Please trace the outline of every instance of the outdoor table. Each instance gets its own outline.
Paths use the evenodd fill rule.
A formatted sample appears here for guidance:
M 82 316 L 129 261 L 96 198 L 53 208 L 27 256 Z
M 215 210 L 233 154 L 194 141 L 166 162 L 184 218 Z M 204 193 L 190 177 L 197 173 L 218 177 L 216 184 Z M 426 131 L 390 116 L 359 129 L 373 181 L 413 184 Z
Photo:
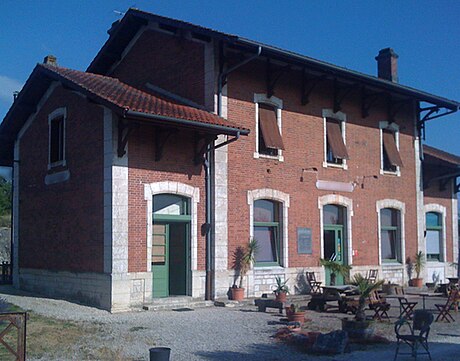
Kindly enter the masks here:
M 356 294 L 357 290 L 357 287 L 353 285 L 340 285 L 336 286 L 321 286 L 323 292 L 319 294 L 313 294 L 309 306 L 310 309 L 314 309 L 319 308 L 322 312 L 325 308 L 326 302 L 331 301 L 337 301 L 340 308 L 343 303 L 345 296 L 350 295 Z
M 428 297 L 436 297 L 443 296 L 443 293 L 429 292 L 409 292 L 406 294 L 410 295 L 421 296 L 422 298 L 423 303 L 423 307 L 424 311 L 426 309 L 425 304 L 425 298 Z

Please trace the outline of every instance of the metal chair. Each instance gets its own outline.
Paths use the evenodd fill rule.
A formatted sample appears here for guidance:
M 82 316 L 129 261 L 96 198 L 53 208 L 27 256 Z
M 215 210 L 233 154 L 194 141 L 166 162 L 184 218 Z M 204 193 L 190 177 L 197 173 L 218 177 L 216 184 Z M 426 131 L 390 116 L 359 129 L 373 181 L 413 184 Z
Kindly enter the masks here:
M 400 306 L 400 313 L 399 318 L 402 318 L 411 319 L 414 311 L 415 306 L 419 303 L 415 301 L 410 301 L 409 302 L 407 298 L 398 298 L 398 299 Z
M 426 310 L 415 310 L 413 316 L 413 321 L 412 326 L 404 317 L 398 320 L 395 324 L 395 331 L 397 342 L 397 346 L 394 359 L 396 361 L 398 354 L 409 355 L 409 354 L 416 359 L 418 354 L 427 354 L 431 361 L 431 355 L 429 351 L 428 340 L 430 330 L 430 326 L 435 318 L 432 313 Z M 406 344 L 411 348 L 411 353 L 399 353 L 399 348 L 402 342 Z M 401 333 L 403 326 L 408 326 L 403 328 L 408 329 L 411 333 Z M 419 345 L 423 348 L 424 352 L 419 352 Z M 416 331 L 420 331 L 417 334 Z
M 449 295 L 445 304 L 435 304 L 436 308 L 438 309 L 439 313 L 436 319 L 436 322 L 446 320 L 444 321 L 451 322 L 455 322 L 455 320 L 450 313 L 451 309 L 455 306 L 458 301 L 460 297 L 459 290 L 455 289 L 454 289 L 450 291 Z
M 312 294 L 318 294 L 322 293 L 321 284 L 322 282 L 317 281 L 316 279 L 315 272 L 308 272 L 307 270 L 306 274 L 306 278 L 308 283 L 309 283 L 310 289 Z

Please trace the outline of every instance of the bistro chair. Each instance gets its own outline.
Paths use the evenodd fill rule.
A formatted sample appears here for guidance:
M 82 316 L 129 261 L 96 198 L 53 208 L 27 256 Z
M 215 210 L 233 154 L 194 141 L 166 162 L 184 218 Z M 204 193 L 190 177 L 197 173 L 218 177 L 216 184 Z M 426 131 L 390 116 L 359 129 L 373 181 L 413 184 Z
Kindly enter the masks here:
M 399 298 L 398 298 L 400 309 L 400 313 L 399 318 L 402 318 L 411 319 L 415 306 L 419 303 L 415 301 L 410 301 L 405 297 L 401 297 Z M 395 294 L 400 296 L 404 296 L 405 294 L 404 288 L 401 286 L 395 286 L 394 288 L 394 292 Z
M 367 278 L 368 282 L 373 284 L 377 281 L 378 275 L 378 270 L 376 269 L 371 269 L 367 271 L 366 280 Z
M 385 317 L 389 322 L 389 317 L 388 313 L 387 313 L 391 306 L 390 304 L 383 300 L 380 296 L 377 291 L 374 291 L 370 293 L 369 298 L 369 308 L 374 311 L 374 313 L 373 318 L 376 319 L 383 322 Z
M 413 321 L 412 326 L 404 317 L 399 319 L 395 324 L 395 331 L 397 342 L 397 346 L 395 354 L 394 361 L 397 359 L 398 354 L 406 355 L 410 355 L 416 359 L 418 354 L 427 354 L 431 361 L 431 355 L 429 351 L 428 340 L 430 329 L 430 325 L 432 324 L 434 317 L 432 313 L 426 310 L 415 310 L 413 314 Z M 411 349 L 411 353 L 399 353 L 399 348 L 402 343 L 407 344 Z M 408 329 L 411 333 L 403 333 L 400 332 Z M 419 349 L 419 345 L 423 347 Z
M 436 308 L 438 309 L 439 313 L 436 319 L 436 322 L 446 320 L 444 321 L 451 322 L 455 322 L 455 320 L 450 313 L 451 309 L 453 308 L 460 297 L 459 292 L 459 290 L 455 289 L 454 289 L 450 291 L 449 295 L 445 304 L 435 304 Z
M 400 306 L 400 313 L 399 318 L 402 318 L 411 319 L 414 311 L 415 306 L 419 303 L 415 301 L 408 301 L 408 299 L 404 297 L 405 298 L 398 298 L 398 299 Z
M 308 272 L 307 270 L 306 274 L 306 278 L 311 290 L 310 292 L 313 294 L 318 294 L 322 293 L 321 287 L 321 283 L 323 283 L 316 280 L 315 272 Z

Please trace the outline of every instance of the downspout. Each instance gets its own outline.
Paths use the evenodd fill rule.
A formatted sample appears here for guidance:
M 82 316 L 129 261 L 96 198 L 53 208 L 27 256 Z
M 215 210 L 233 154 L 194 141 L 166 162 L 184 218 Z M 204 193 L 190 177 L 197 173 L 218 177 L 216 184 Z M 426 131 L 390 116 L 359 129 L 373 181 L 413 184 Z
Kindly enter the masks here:
M 239 139 L 240 133 L 238 132 L 235 138 L 227 141 L 216 146 L 212 145 L 208 146 L 205 159 L 203 164 L 205 171 L 206 208 L 206 294 L 205 296 L 206 300 L 210 300 L 214 298 L 213 293 L 214 276 L 213 271 L 213 266 L 212 251 L 214 243 L 214 213 L 213 206 L 214 198 L 212 190 L 212 181 L 211 176 L 213 164 L 213 159 L 214 150 Z M 221 70 L 220 74 L 218 76 L 218 94 L 217 115 L 222 117 L 222 89 L 227 76 L 232 72 L 242 66 L 259 57 L 262 51 L 262 47 L 258 46 L 257 53 L 232 67 L 226 71 Z M 220 45 L 222 51 L 222 42 Z

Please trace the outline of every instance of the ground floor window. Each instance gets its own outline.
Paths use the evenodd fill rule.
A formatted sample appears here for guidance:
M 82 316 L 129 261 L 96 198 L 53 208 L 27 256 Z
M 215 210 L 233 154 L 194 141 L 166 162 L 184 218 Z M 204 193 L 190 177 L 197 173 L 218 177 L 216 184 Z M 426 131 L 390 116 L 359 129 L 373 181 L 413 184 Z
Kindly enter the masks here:
M 441 214 L 436 212 L 426 212 L 426 256 L 428 261 L 442 261 L 442 221 Z
M 401 241 L 400 211 L 396 209 L 388 208 L 384 208 L 380 210 L 380 221 L 381 227 L 380 231 L 381 235 L 381 257 L 384 262 L 402 262 Z
M 254 201 L 254 220 L 253 224 L 254 230 L 253 234 L 258 244 L 258 248 L 255 255 L 256 261 L 256 265 L 280 265 L 281 262 L 280 257 L 280 204 L 274 201 L 261 199 Z

